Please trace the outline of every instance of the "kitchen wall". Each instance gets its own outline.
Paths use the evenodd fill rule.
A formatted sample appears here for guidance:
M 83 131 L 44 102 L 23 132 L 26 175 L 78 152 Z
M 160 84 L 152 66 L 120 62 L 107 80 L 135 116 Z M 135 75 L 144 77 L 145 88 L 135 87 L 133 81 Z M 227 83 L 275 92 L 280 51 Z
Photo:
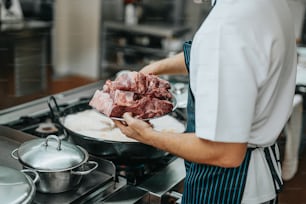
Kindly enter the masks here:
M 55 75 L 60 76 L 72 74 L 80 75 L 91 78 L 98 78 L 99 48 L 100 44 L 99 41 L 101 13 L 101 0 L 57 0 L 55 3 L 55 8 L 53 38 L 53 64 Z

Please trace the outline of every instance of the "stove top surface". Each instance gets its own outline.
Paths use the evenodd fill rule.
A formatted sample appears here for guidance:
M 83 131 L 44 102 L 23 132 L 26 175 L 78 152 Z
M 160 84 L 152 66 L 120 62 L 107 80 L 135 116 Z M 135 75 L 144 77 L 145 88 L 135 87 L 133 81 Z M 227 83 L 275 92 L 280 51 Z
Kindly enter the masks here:
M 151 203 L 152 198 L 159 200 L 153 203 L 168 203 L 162 202 L 162 198 L 168 195 L 167 191 L 178 188 L 176 187 L 182 184 L 185 176 L 183 160 L 168 154 L 165 157 L 155 160 L 139 162 L 131 161 L 120 162 L 115 158 L 107 158 L 100 156 L 90 155 L 90 159 L 99 162 L 99 167 L 93 173 L 84 177 L 79 186 L 75 189 L 67 192 L 56 194 L 37 193 L 34 202 L 38 204 L 42 203 L 46 204 L 61 203 L 111 203 L 114 201 L 124 203 L 140 203 Z M 21 169 L 22 167 L 17 160 L 13 159 L 10 154 L 24 142 L 28 140 L 53 134 L 66 139 L 60 126 L 53 122 L 49 109 L 48 104 L 49 97 L 48 97 L 5 110 L 0 111 L 0 163 L 16 169 Z M 54 96 L 57 100 L 63 106 L 76 103 L 92 96 L 95 91 L 101 87 L 102 82 L 96 83 L 55 95 Z
M 43 204 L 74 203 L 78 203 L 87 196 L 99 189 L 99 190 L 104 189 L 104 191 L 113 191 L 117 190 L 126 184 L 126 182 L 115 182 L 116 178 L 115 177 L 116 173 L 114 164 L 112 162 L 98 158 L 90 156 L 90 160 L 96 161 L 99 165 L 97 169 L 91 173 L 83 177 L 80 183 L 76 188 L 66 192 L 60 193 L 54 193 L 50 194 L 37 192 L 33 202 L 39 204 Z M 3 126 L 0 126 L 0 164 L 4 166 L 20 170 L 23 168 L 19 161 L 14 159 L 11 155 L 12 151 L 16 149 L 24 142 L 37 138 L 35 136 Z

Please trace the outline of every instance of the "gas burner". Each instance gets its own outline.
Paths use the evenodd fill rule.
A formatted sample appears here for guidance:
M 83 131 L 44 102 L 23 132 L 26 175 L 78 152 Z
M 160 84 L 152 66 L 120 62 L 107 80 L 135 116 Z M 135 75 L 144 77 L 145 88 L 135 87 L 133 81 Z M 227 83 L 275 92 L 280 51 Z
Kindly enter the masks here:
M 57 135 L 59 133 L 59 129 L 56 124 L 50 122 L 46 122 L 44 123 L 39 123 L 37 128 L 35 130 L 36 134 L 37 134 L 42 137 L 45 137 L 51 134 L 53 134 Z
M 64 134 L 62 129 L 60 125 L 51 121 L 50 116 L 49 114 L 42 114 L 44 115 L 36 116 L 37 117 L 24 116 L 20 117 L 18 121 L 15 121 L 5 125 L 11 128 L 19 130 L 26 133 L 31 134 L 38 137 L 43 137 L 43 138 L 51 134 L 53 134 L 59 136 Z
M 144 180 L 153 175 L 157 172 L 161 170 L 171 163 L 172 161 L 176 159 L 176 157 L 170 154 L 158 159 L 154 159 L 143 161 L 134 162 L 132 161 L 127 161 L 123 162 L 117 161 L 113 161 L 116 167 L 117 176 L 118 175 L 119 175 L 127 179 L 127 182 L 132 185 L 138 185 L 144 181 Z
M 152 173 L 152 170 L 148 165 L 142 164 L 138 165 L 116 165 L 117 176 L 118 175 L 119 175 L 127 179 L 127 181 L 129 184 L 136 185 L 140 183 L 145 178 Z

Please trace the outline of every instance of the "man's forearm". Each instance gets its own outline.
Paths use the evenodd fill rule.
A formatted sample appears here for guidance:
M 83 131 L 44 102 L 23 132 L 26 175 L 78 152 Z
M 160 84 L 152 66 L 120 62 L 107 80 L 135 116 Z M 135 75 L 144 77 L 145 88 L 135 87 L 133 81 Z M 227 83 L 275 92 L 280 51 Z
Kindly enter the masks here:
M 187 74 L 186 66 L 185 65 L 184 56 L 183 52 L 180 53 L 171 57 L 160 60 L 148 65 L 141 70 L 141 72 L 147 74 L 151 73 L 156 75 L 169 74 Z
M 190 161 L 194 162 L 224 167 L 230 168 L 239 166 L 242 162 L 244 158 L 247 147 L 247 143 L 225 143 L 209 141 L 204 139 L 199 138 L 193 133 L 184 134 L 168 133 L 161 133 L 154 131 L 152 131 L 149 138 L 147 142 L 151 145 L 156 146 L 159 148 Z

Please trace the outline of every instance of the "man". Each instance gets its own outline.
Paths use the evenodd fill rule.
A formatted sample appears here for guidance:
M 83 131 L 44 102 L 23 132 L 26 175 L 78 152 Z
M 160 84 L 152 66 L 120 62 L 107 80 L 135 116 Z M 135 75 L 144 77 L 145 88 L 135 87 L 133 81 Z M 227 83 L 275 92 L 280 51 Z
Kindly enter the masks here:
M 184 44 L 184 52 L 170 58 L 162 60 L 144 67 L 141 72 L 154 74 L 189 73 L 190 81 L 190 90 L 187 109 L 188 115 L 186 132 L 182 134 L 170 133 L 163 133 L 153 130 L 149 124 L 131 117 L 128 113 L 124 114 L 125 124 L 115 122 L 123 133 L 128 136 L 186 159 L 186 174 L 183 198 L 183 203 L 247 203 L 277 203 L 277 194 L 280 190 L 282 185 L 279 160 L 279 153 L 275 142 L 290 114 L 295 86 L 296 64 L 296 51 L 294 29 L 286 0 L 258 0 L 254 1 L 238 0 L 219 0 L 197 32 L 191 42 Z

